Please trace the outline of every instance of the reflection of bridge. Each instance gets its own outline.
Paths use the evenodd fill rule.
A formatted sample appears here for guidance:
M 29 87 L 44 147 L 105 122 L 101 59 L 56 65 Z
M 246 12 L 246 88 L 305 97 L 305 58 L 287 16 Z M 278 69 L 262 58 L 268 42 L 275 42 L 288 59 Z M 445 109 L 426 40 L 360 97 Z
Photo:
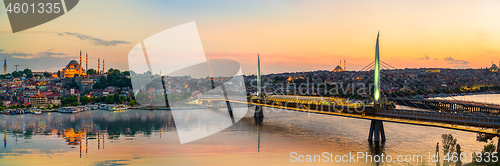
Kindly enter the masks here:
M 392 80 L 382 77 L 380 70 L 380 66 L 386 67 L 391 66 L 379 60 L 379 36 L 377 36 L 375 61 L 369 65 L 373 66 L 373 71 L 369 68 L 369 72 L 373 72 L 373 97 L 362 99 L 349 99 L 334 97 L 312 97 L 280 95 L 270 95 L 266 96 L 261 92 L 267 92 L 267 89 L 262 90 L 260 71 L 260 58 L 257 73 L 257 95 L 248 102 L 256 106 L 254 118 L 261 119 L 264 117 L 262 106 L 268 107 L 323 114 L 372 120 L 368 140 L 377 142 L 386 140 L 383 121 L 416 125 L 439 127 L 478 133 L 478 141 L 486 141 L 500 135 L 500 105 L 456 100 L 451 97 L 448 97 L 452 99 L 417 99 L 417 97 L 404 91 L 399 91 L 396 93 L 391 93 L 393 90 L 388 85 L 396 84 Z M 421 96 L 427 95 L 431 91 L 418 90 Z M 276 87 L 271 84 L 264 87 Z M 280 92 L 280 90 L 270 90 L 274 92 Z M 232 101 L 236 102 L 246 103 L 241 101 Z

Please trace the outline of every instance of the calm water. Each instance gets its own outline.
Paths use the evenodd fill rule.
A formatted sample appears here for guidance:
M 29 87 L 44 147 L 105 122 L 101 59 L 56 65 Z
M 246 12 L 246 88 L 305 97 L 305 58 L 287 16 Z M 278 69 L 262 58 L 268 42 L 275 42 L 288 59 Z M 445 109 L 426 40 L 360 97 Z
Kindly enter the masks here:
M 4 135 L 4 147 L 0 149 L 0 165 L 188 165 L 375 165 L 375 163 L 298 163 L 290 163 L 290 152 L 306 155 L 320 155 L 324 152 L 328 152 L 341 155 L 359 152 L 391 154 L 392 156 L 422 154 L 425 162 L 429 152 L 435 152 L 436 143 L 441 141 L 441 135 L 449 133 L 456 137 L 464 152 L 480 151 L 485 144 L 484 142 L 477 142 L 475 133 L 438 128 L 391 123 L 385 122 L 384 126 L 386 131 L 387 143 L 380 145 L 370 145 L 367 140 L 370 121 L 366 120 L 296 112 L 290 112 L 276 109 L 271 112 L 267 112 L 261 126 L 257 126 L 253 118 L 253 108 L 249 108 L 247 115 L 239 122 L 223 131 L 202 139 L 185 144 L 180 144 L 171 113 L 166 111 L 129 110 L 124 112 L 112 112 L 96 110 L 73 114 L 47 113 L 40 115 L 0 115 L 0 125 L 1 135 Z M 456 97 L 457 99 L 493 102 L 499 103 L 500 95 L 479 95 L 475 96 Z M 399 163 L 379 163 L 383 165 L 394 165 Z M 189 111 L 212 111 L 210 110 L 185 110 Z M 426 161 L 425 165 L 436 165 Z M 83 131 L 88 132 L 86 137 Z M 407 162 L 399 165 L 408 165 Z

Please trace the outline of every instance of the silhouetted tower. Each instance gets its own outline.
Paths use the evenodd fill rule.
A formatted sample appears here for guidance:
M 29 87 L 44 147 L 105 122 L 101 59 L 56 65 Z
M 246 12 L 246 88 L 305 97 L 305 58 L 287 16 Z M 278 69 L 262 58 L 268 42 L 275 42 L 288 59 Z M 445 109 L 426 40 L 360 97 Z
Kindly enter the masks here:
M 85 71 L 88 71 L 88 54 L 86 52 L 86 67 Z
M 6 58 L 5 56 L 4 63 L 4 75 L 8 74 L 7 73 L 7 65 Z
M 105 74 L 105 63 L 103 58 L 103 63 L 102 74 Z
M 346 71 L 346 60 L 344 58 L 344 71 Z
M 80 49 L 80 64 L 79 62 L 80 68 L 84 68 L 82 66 L 82 54 Z
M 100 58 L 98 58 L 98 69 L 97 74 L 100 74 Z

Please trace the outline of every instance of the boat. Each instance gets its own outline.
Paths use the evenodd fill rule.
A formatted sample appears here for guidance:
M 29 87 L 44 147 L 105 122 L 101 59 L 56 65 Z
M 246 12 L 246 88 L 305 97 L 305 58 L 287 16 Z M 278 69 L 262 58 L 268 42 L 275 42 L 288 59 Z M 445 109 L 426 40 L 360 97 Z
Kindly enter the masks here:
M 36 115 L 40 115 L 42 113 L 40 109 L 29 109 L 29 113 L 31 113 Z
M 126 105 L 120 104 L 118 105 L 109 105 L 108 107 L 108 111 L 123 111 L 127 110 L 128 107 Z
M 100 104 L 98 108 L 98 109 L 103 110 L 107 110 L 108 109 L 108 105 L 106 104 Z
M 61 107 L 63 108 L 59 108 L 57 111 L 61 113 L 77 113 L 81 111 L 82 110 L 77 107 Z
M 25 111 L 24 109 L 8 109 L 4 111 L 5 113 L 5 114 L 9 115 L 24 114 L 28 112 L 29 111 Z

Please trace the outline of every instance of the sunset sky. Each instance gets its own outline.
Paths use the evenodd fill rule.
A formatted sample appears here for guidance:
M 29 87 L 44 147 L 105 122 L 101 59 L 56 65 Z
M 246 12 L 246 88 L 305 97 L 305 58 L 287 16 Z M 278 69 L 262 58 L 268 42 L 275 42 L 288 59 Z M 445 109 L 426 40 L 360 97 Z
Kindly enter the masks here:
M 17 33 L 12 33 L 8 17 L 5 11 L 0 12 L 0 59 L 7 58 L 9 72 L 15 71 L 14 65 L 25 65 L 35 71 L 56 71 L 62 69 L 72 58 L 78 61 L 80 49 L 89 54 L 89 68 L 97 68 L 97 58 L 105 59 L 107 68 L 117 68 L 121 70 L 128 70 L 128 53 L 134 46 L 150 36 L 162 31 L 195 20 L 205 53 L 208 58 L 234 59 L 240 63 L 244 74 L 256 73 L 257 53 L 261 55 L 262 70 L 263 74 L 287 72 L 319 70 L 333 70 L 340 60 L 347 59 L 347 70 L 359 70 L 373 61 L 377 31 L 381 30 L 380 45 L 381 60 L 397 68 L 439 67 L 444 68 L 478 68 L 491 66 L 492 61 L 498 65 L 500 58 L 500 1 L 490 0 L 473 1 L 467 0 L 414 1 L 388 0 L 371 1 L 365 0 L 302 0 L 249 0 L 239 1 L 229 0 L 171 1 L 157 0 L 153 1 L 121 0 L 82 0 L 69 12 L 60 17 L 39 26 Z

